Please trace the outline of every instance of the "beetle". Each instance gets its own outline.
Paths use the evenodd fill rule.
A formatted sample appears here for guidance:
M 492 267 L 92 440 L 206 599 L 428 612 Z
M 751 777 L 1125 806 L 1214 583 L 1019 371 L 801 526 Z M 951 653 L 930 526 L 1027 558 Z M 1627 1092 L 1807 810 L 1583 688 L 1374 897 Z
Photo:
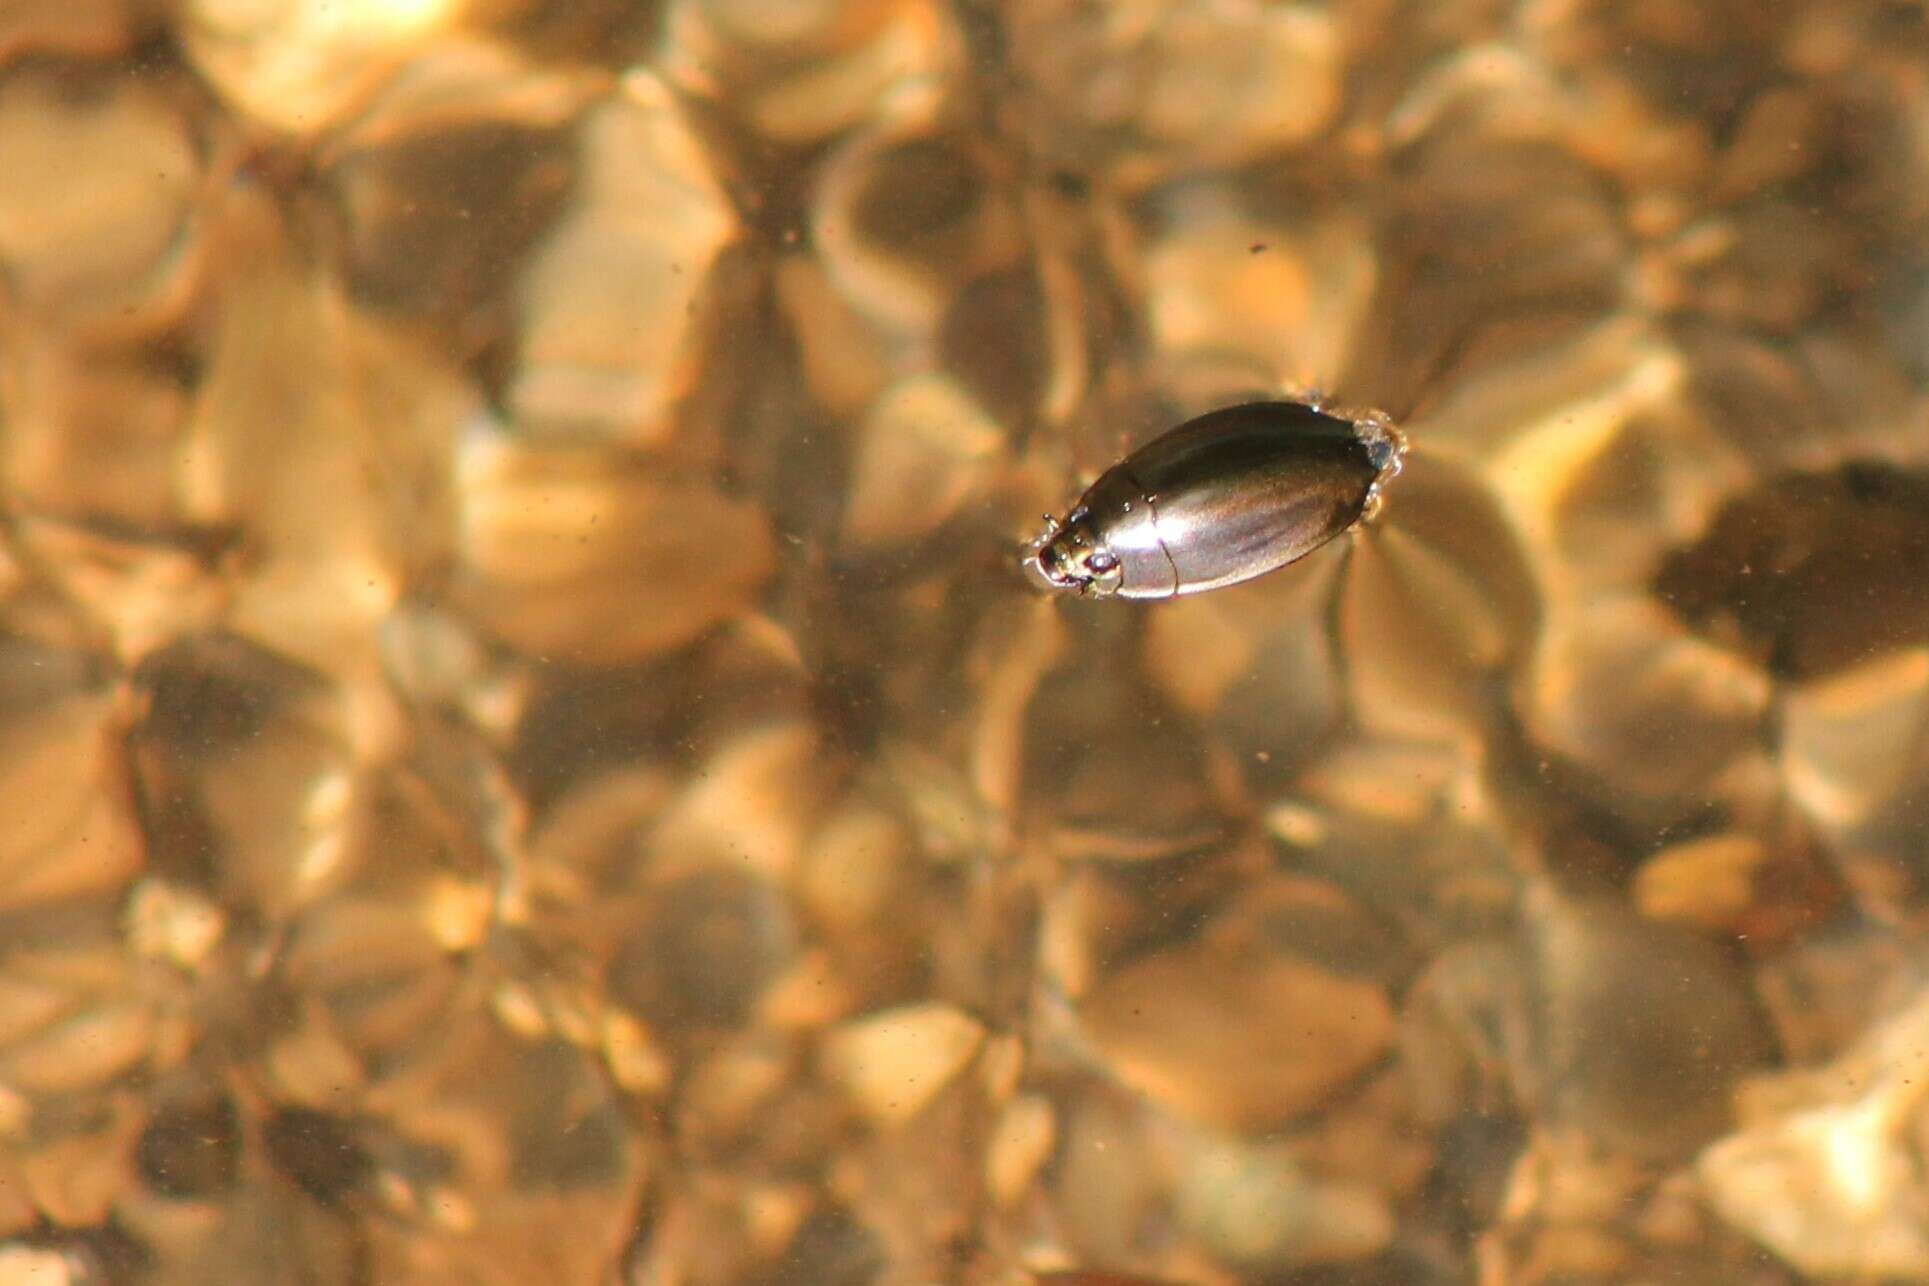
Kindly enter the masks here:
M 1405 438 L 1383 413 L 1371 412 L 1356 417 L 1330 411 L 1317 403 L 1261 401 L 1220 408 L 1191 419 L 1139 448 L 1101 474 L 1062 520 L 1047 515 L 1045 531 L 1029 545 L 1023 563 L 1028 574 L 1046 589 L 1099 597 L 1158 599 L 1202 592 L 1246 581 L 1303 557 L 1378 512 L 1382 488 L 1401 470 Z

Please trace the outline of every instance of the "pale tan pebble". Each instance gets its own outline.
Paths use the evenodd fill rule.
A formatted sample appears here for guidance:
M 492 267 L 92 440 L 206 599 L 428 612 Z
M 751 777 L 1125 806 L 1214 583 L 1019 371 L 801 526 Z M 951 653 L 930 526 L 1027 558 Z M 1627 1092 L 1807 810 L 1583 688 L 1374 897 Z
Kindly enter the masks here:
M 851 1095 L 855 1105 L 878 1127 L 903 1126 L 936 1099 L 979 1051 L 985 1036 L 983 1025 L 960 1010 L 938 1001 L 915 1003 L 855 1019 L 830 1034 L 821 1055 L 828 1074 Z
M 719 336 L 707 317 L 710 283 L 719 258 L 742 231 L 708 155 L 681 106 L 661 81 L 640 73 L 626 78 L 620 95 L 593 108 L 581 122 L 579 200 L 538 245 L 517 286 L 517 361 L 508 401 L 519 425 L 534 433 L 660 448 L 675 440 L 677 402 L 691 391 Z
M 1392 1042 L 1394 1027 L 1392 1005 L 1384 988 L 1275 951 L 1228 951 L 1204 944 L 1163 950 L 1125 967 L 1103 981 L 1079 1007 L 1080 1018 L 1101 1059 L 1119 1078 L 1181 1117 L 1221 1128 L 1247 1130 L 1276 1125 L 1312 1108 L 1369 1067 Z
M 994 1201 L 1008 1208 L 1016 1206 L 1035 1182 L 1057 1143 L 1056 1113 L 1050 1101 L 1042 1095 L 1030 1094 L 1014 1098 L 1000 1111 L 985 1153 L 986 1182 Z

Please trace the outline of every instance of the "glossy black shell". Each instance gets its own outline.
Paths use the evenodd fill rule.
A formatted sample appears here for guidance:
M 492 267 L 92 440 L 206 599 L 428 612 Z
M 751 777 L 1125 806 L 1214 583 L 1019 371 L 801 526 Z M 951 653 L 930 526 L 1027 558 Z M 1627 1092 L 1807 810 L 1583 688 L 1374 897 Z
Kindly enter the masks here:
M 1200 592 L 1244 581 L 1301 558 L 1353 526 L 1365 515 L 1379 484 L 1399 466 L 1399 435 L 1376 416 L 1356 422 L 1296 402 L 1263 402 L 1233 406 L 1198 416 L 1145 445 L 1100 476 L 1067 519 L 1040 544 L 1048 556 L 1054 543 L 1101 550 L 1117 559 L 1120 571 L 1108 582 L 1059 586 L 1146 599 Z

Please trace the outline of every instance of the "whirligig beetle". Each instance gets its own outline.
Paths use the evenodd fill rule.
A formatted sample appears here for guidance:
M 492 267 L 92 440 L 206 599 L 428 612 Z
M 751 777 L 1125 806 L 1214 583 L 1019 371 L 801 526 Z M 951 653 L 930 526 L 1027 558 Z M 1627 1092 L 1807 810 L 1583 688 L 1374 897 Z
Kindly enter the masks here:
M 1382 487 L 1401 469 L 1406 441 L 1385 415 L 1375 412 L 1353 418 L 1330 412 L 1318 404 L 1268 400 L 1222 408 L 1191 419 L 1134 451 L 1100 475 L 1063 520 L 1047 517 L 1045 530 L 1029 547 L 1024 562 L 1027 573 L 1045 588 L 1100 597 L 1165 598 L 1225 587 L 1264 574 L 1310 553 L 1377 511 Z

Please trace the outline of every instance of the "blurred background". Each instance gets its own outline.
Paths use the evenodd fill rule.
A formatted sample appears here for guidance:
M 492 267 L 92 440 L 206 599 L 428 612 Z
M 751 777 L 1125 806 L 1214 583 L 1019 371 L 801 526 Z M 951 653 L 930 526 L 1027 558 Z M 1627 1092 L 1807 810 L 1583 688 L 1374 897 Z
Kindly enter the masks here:
M 1916 0 L 635 0 L 6 0 L 0 19 L 0 1284 L 531 1283 L 775 1286 L 1929 1281 L 1929 15 Z M 1211 405 L 1315 388 L 1403 423 L 1414 449 L 1377 522 L 1280 574 L 1168 605 L 1041 598 L 1017 574 L 1020 544 L 1128 448 Z

